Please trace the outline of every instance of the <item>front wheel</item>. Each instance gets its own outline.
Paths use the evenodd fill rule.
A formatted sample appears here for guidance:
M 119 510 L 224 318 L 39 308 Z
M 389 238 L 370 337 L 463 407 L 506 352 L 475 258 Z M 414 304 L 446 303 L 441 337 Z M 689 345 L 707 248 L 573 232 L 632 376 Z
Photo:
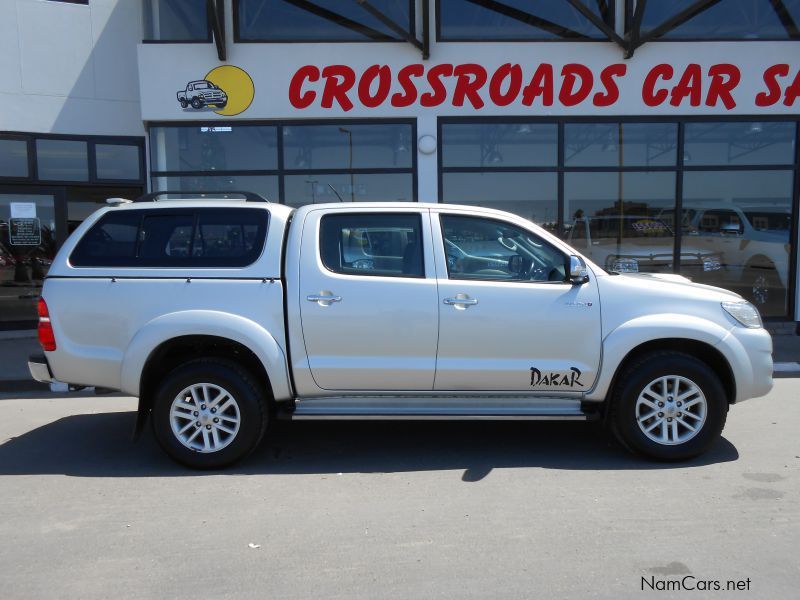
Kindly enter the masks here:
M 622 444 L 637 453 L 653 459 L 667 461 L 685 460 L 702 454 L 719 438 L 727 417 L 728 403 L 724 389 L 717 375 L 707 364 L 692 356 L 677 352 L 659 352 L 646 355 L 630 364 L 620 376 L 611 399 L 610 423 L 614 433 Z
M 255 449 L 266 430 L 268 410 L 264 394 L 252 375 L 234 362 L 221 359 L 198 359 L 186 363 L 176 368 L 166 377 L 156 393 L 152 413 L 152 423 L 154 434 L 158 442 L 172 459 L 190 468 L 209 469 L 227 466 L 243 458 Z
M 203 107 L 203 103 L 199 98 L 195 97 L 191 99 L 191 105 L 193 109 L 199 109 Z

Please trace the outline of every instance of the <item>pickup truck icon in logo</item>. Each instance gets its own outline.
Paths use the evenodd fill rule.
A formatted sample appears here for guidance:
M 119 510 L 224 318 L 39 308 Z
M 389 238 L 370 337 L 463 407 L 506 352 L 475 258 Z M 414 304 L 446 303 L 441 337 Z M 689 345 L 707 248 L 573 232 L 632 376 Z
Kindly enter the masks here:
M 192 109 L 198 110 L 208 106 L 213 106 L 218 109 L 222 109 L 226 107 L 228 100 L 228 96 L 225 91 L 213 83 L 207 80 L 199 80 L 197 81 L 191 81 L 187 84 L 185 90 L 177 91 L 177 98 L 182 108 L 186 110 L 190 105 Z

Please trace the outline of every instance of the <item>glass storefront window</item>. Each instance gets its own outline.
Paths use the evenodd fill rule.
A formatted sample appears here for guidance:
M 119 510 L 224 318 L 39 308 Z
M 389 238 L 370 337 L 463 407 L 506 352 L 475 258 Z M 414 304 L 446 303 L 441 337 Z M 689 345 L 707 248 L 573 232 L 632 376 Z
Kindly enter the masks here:
M 283 127 L 284 163 L 286 169 L 346 169 L 385 168 L 410 168 L 412 164 L 412 152 L 415 148 L 411 125 L 401 124 L 345 124 L 343 125 L 292 125 Z
M 795 124 L 791 122 L 704 122 L 685 124 L 684 162 L 686 166 L 707 165 L 791 165 L 795 160 L 794 151 Z
M 244 41 L 306 41 L 310 42 L 369 41 L 399 41 L 403 38 L 356 2 L 343 2 L 335 0 L 316 0 L 312 2 L 298 2 L 290 0 L 238 0 L 234 3 L 237 39 Z M 413 10 L 414 0 L 371 0 L 370 4 L 393 21 L 414 35 Z
M 716 283 L 737 291 L 757 305 L 763 316 L 784 316 L 787 308 L 787 291 L 789 280 L 789 256 L 792 207 L 793 172 L 764 170 L 742 171 L 691 171 L 684 174 L 684 193 L 681 226 L 684 246 L 696 247 L 719 256 L 722 268 L 719 274 L 698 274 L 697 281 Z
M 797 30 L 788 25 L 792 22 L 800 24 L 800 0 L 782 0 L 780 8 L 777 3 L 766 0 L 722 0 L 710 4 L 694 16 L 662 35 L 660 39 L 691 39 L 704 40 L 727 39 L 798 39 Z M 647 33 L 694 4 L 697 0 L 673 0 L 669 2 L 647 2 L 644 12 L 641 26 L 642 34 Z M 788 20 L 779 11 L 785 9 Z
M 208 22 L 206 0 L 143 0 L 145 41 L 212 41 Z
M 96 144 L 95 149 L 96 170 L 97 178 L 107 180 L 138 180 L 142 178 L 140 170 L 140 150 L 139 146 L 126 145 Z
M 27 143 L 25 140 L 7 139 L 0 139 L 0 177 L 23 177 L 29 177 Z
M 413 183 L 413 176 L 409 173 L 363 174 L 359 173 L 349 174 L 328 174 L 306 173 L 308 174 L 285 176 L 285 196 L 287 205 L 297 207 L 308 204 L 338 202 L 371 202 L 376 201 L 399 202 L 414 202 Z
M 85 181 L 89 180 L 88 159 L 88 147 L 86 141 L 78 141 L 58 139 L 36 139 L 38 174 L 39 179 L 55 181 Z
M 543 226 L 552 231 L 556 230 L 558 212 L 557 173 L 516 172 L 479 172 L 477 173 L 444 173 L 442 181 L 443 195 L 442 202 L 480 206 L 512 212 Z
M 551 0 L 547 2 L 532 2 L 528 0 L 506 0 L 502 3 L 491 0 L 437 0 L 439 39 L 445 41 L 500 40 L 513 41 L 557 39 L 605 39 L 604 34 L 566 0 Z M 610 27 L 614 27 L 615 0 L 604 2 L 584 2 L 586 8 L 606 22 Z
M 279 202 L 279 196 L 278 177 L 274 176 L 250 175 L 182 175 L 180 176 L 157 176 L 153 178 L 154 191 L 178 191 L 208 193 L 231 191 L 244 191 L 255 192 L 271 202 Z
M 42 283 L 56 252 L 56 231 L 54 201 L 53 195 L 24 193 L 14 194 L 1 193 L 0 198 L 0 325 L 13 321 L 32 321 L 37 318 L 36 300 L 40 294 Z
M 663 213 L 675 210 L 675 172 L 571 172 L 565 174 L 564 209 L 564 221 L 567 241 L 597 264 L 611 271 L 626 272 L 673 272 L 675 233 Z M 703 267 L 702 261 L 692 256 L 681 256 L 681 268 L 688 271 Z
M 251 126 L 225 125 L 223 126 L 201 126 L 155 127 L 151 128 L 151 158 L 153 170 L 178 172 L 182 171 L 277 170 L 277 128 L 272 126 Z
M 672 166 L 676 165 L 677 131 L 677 123 L 576 123 L 565 125 L 565 167 L 641 167 Z
M 553 124 L 536 124 L 524 123 L 494 123 L 444 124 L 441 131 L 443 148 L 442 166 L 447 167 L 500 167 L 557 166 L 557 126 Z

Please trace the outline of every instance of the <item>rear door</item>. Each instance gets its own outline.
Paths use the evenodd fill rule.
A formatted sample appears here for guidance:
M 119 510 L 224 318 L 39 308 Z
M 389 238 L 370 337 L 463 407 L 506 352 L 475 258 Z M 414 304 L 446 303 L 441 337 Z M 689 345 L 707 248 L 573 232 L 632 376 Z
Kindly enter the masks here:
M 435 390 L 456 390 L 540 392 L 556 395 L 566 392 L 582 392 L 591 388 L 599 369 L 601 349 L 601 324 L 597 285 L 593 278 L 582 285 L 574 285 L 567 280 L 568 255 L 526 228 L 494 218 L 442 213 L 434 216 L 435 245 L 439 266 L 439 301 L 441 309 Z
M 319 388 L 326 390 L 431 390 L 433 386 L 438 328 L 438 300 L 428 210 L 354 210 L 312 211 L 305 220 L 301 247 L 300 302 L 303 339 L 312 377 Z

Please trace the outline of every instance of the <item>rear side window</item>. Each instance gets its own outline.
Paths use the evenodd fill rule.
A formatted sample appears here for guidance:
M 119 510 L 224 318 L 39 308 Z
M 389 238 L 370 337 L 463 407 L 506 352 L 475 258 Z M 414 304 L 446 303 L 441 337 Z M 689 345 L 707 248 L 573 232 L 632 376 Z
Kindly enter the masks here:
M 243 267 L 253 263 L 260 255 L 264 246 L 268 221 L 268 212 L 258 209 L 200 209 L 185 210 L 162 209 L 149 211 L 127 211 L 111 212 L 100 219 L 77 244 L 70 258 L 71 264 L 76 267 L 154 267 L 217 268 Z
M 424 267 L 422 253 L 421 218 L 419 214 L 367 214 L 349 213 L 324 216 L 321 221 L 320 242 L 320 253 L 324 266 L 335 273 L 367 276 L 424 277 Z

